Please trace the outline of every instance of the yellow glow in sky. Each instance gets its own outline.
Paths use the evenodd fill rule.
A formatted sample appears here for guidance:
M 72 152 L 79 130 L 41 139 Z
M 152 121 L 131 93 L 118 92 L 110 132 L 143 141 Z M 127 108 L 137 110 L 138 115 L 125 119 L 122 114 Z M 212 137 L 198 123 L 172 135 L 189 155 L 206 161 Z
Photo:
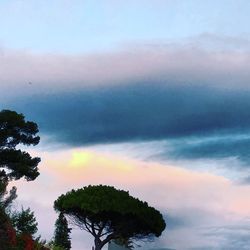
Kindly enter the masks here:
M 80 167 L 85 165 L 89 163 L 91 160 L 93 156 L 92 153 L 88 152 L 73 152 L 72 157 L 72 161 L 71 159 L 70 165 L 76 167 Z

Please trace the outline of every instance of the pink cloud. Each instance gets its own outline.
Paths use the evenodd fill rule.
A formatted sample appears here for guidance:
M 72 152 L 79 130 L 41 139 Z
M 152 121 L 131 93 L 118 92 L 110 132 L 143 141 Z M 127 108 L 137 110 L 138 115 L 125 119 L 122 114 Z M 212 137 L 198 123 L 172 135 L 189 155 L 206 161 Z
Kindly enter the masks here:
M 41 175 L 36 181 L 28 183 L 18 182 L 18 188 L 19 200 L 25 202 L 25 204 L 35 204 L 35 208 L 39 211 L 39 203 L 42 207 L 46 207 L 53 218 L 53 202 L 59 195 L 72 189 L 76 189 L 91 184 L 104 184 L 111 185 L 124 190 L 129 190 L 130 194 L 142 200 L 146 201 L 151 205 L 155 207 L 168 216 L 173 214 L 180 215 L 187 219 L 191 225 L 171 230 L 167 229 L 160 241 L 163 244 L 173 247 L 184 249 L 192 242 L 198 246 L 203 243 L 209 244 L 209 240 L 198 235 L 207 229 L 197 229 L 229 225 L 237 225 L 245 218 L 250 216 L 250 202 L 248 198 L 250 190 L 250 186 L 240 186 L 233 183 L 224 177 L 211 174 L 187 170 L 173 165 L 158 164 L 151 162 L 146 163 L 126 157 L 114 156 L 108 153 L 102 153 L 92 150 L 75 149 L 62 152 L 44 153 L 37 153 L 42 156 L 43 161 L 40 167 L 41 171 Z M 54 222 L 48 221 L 49 233 Z M 43 232 L 47 231 L 45 230 L 44 221 L 40 224 Z M 176 239 L 181 236 L 184 237 L 181 242 Z M 42 219 L 39 212 L 40 221 Z M 87 233 L 84 237 L 88 237 Z M 186 236 L 190 233 L 190 237 Z
M 141 46 L 131 47 L 117 52 L 109 53 L 86 55 L 37 54 L 26 51 L 14 51 L 3 49 L 0 52 L 0 85 L 3 90 L 10 87 L 14 89 L 23 89 L 23 93 L 30 94 L 55 91 L 62 91 L 71 90 L 93 86 L 100 86 L 113 85 L 125 83 L 133 83 L 143 81 L 159 81 L 165 84 L 205 84 L 225 86 L 235 86 L 236 81 L 238 86 L 247 86 L 250 79 L 249 71 L 250 59 L 249 52 L 233 51 L 207 51 L 198 47 L 186 46 L 168 46 L 170 45 L 156 46 Z M 28 86 L 29 81 L 34 85 Z

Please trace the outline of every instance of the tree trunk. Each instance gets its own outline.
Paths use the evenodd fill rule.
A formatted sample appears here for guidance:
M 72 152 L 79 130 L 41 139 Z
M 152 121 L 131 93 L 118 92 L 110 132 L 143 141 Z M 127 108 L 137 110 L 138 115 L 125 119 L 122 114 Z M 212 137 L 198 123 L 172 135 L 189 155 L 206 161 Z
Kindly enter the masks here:
M 103 246 L 103 245 L 100 239 L 98 238 L 96 238 L 95 241 L 95 250 L 101 250 Z

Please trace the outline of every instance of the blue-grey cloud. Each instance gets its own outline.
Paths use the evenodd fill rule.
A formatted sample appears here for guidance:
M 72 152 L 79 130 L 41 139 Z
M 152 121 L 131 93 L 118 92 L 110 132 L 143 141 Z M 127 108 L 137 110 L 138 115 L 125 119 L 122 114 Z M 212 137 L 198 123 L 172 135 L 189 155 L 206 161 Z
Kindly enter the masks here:
M 225 226 L 218 227 L 214 227 L 208 228 L 206 233 L 203 233 L 203 235 L 211 239 L 211 241 L 219 241 L 220 243 L 218 247 L 214 248 L 215 249 L 221 249 L 236 250 L 240 249 L 244 250 L 248 250 L 249 249 L 250 241 L 249 236 L 250 230 L 250 226 L 245 224 L 241 224 L 237 225 Z
M 190 221 L 190 217 L 189 217 L 185 215 L 181 214 L 175 215 L 177 214 L 172 214 L 169 212 L 165 215 L 164 216 L 164 220 L 166 221 L 167 225 L 167 230 L 174 230 L 179 229 L 184 227 L 188 227 L 192 225 L 192 222 Z
M 167 145 L 163 145 L 161 149 L 163 151 L 154 157 L 158 158 L 179 159 L 186 159 L 190 160 L 201 159 L 205 159 L 209 160 L 230 158 L 240 162 L 244 166 L 249 165 L 250 161 L 250 135 L 248 134 L 238 135 L 232 131 L 232 133 L 224 136 L 222 136 L 218 132 L 217 136 L 213 136 L 190 138 L 183 138 L 179 140 L 173 140 L 168 142 Z M 247 179 L 241 182 L 247 182 Z M 230 167 L 234 167 L 233 163 Z
M 250 76 L 250 58 L 249 51 L 222 51 L 206 51 L 200 48 L 167 46 L 150 48 L 146 47 L 138 51 L 134 49 L 123 51 L 118 53 L 88 56 L 37 55 L 21 52 L 0 51 L 0 65 L 2 69 L 0 80 L 1 91 L 0 95 L 2 108 L 11 108 L 23 113 L 29 118 L 37 122 L 43 135 L 47 135 L 54 141 L 70 146 L 78 146 L 93 144 L 161 140 L 180 140 L 171 144 L 171 150 L 164 153 L 171 152 L 171 158 L 199 159 L 204 158 L 221 158 L 234 157 L 243 162 L 248 162 L 248 139 L 235 139 L 234 135 L 250 133 L 250 90 L 249 86 Z M 233 139 L 206 140 L 212 137 L 219 137 L 223 135 L 231 135 Z M 206 138 L 201 142 L 193 141 L 193 138 Z
M 245 185 L 250 185 L 250 176 L 247 176 L 238 181 L 238 184 Z
M 223 214 L 214 213 L 205 209 L 200 210 L 194 207 L 190 209 L 186 208 L 182 208 L 182 211 L 179 211 L 177 216 L 174 217 L 182 220 L 186 223 L 179 224 L 177 223 L 178 227 L 171 228 L 166 230 L 161 243 L 160 246 L 166 246 L 178 249 L 195 250 L 220 250 L 225 249 L 235 250 L 242 249 L 244 250 L 249 249 L 249 230 L 250 230 L 248 217 L 241 217 L 235 220 L 226 219 Z M 170 214 L 170 217 L 174 216 Z
M 17 100 L 8 106 L 24 113 L 39 124 L 42 132 L 53 136 L 55 140 L 75 146 L 88 144 L 107 143 L 130 141 L 142 141 L 189 137 L 194 136 L 209 136 L 219 134 L 246 132 L 250 130 L 250 91 L 222 90 L 206 86 L 164 84 L 157 82 L 144 82 L 113 87 L 85 89 L 81 91 L 55 95 L 43 95 Z M 234 152 L 242 151 L 243 156 L 247 157 L 247 149 L 248 139 L 243 140 L 202 142 L 196 144 L 183 143 L 179 148 L 180 154 L 188 158 L 193 157 L 206 156 L 223 157 L 229 152 Z M 214 146 L 222 150 L 211 151 Z M 237 150 L 232 144 L 237 142 Z

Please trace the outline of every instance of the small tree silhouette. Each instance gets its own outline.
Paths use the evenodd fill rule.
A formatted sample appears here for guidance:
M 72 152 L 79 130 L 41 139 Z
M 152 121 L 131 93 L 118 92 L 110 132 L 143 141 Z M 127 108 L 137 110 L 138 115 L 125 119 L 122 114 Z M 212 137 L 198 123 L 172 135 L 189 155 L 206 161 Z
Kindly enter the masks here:
M 64 213 L 60 213 L 57 220 L 56 219 L 55 225 L 54 244 L 54 246 L 61 247 L 66 250 L 68 250 L 71 248 L 71 244 L 70 237 L 71 228 L 68 227 L 68 223 L 67 220 L 63 214 Z

